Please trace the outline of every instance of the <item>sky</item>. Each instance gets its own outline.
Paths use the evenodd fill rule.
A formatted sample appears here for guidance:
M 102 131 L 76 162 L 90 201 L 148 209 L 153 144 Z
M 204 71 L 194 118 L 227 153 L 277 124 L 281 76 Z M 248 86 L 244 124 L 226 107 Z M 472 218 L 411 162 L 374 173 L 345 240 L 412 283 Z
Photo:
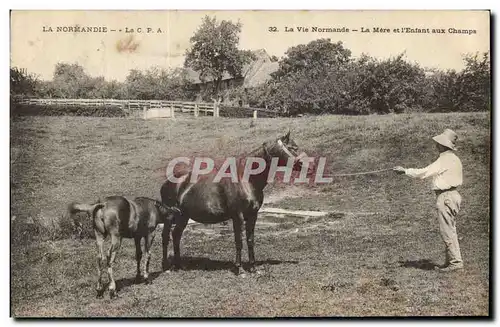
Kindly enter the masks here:
M 185 51 L 190 45 L 189 40 L 200 24 L 205 15 L 216 16 L 218 20 L 240 21 L 243 25 L 240 37 L 240 48 L 249 50 L 264 49 L 271 55 L 282 57 L 289 47 L 306 43 L 319 38 L 330 38 L 333 42 L 342 41 L 355 58 L 363 53 L 382 59 L 397 55 L 405 51 L 407 61 L 419 63 L 423 67 L 445 69 L 463 69 L 462 55 L 466 53 L 484 52 L 490 50 L 490 35 L 489 12 L 485 11 L 296 11 L 12 11 L 11 16 L 11 66 L 22 67 L 46 80 L 51 79 L 57 62 L 80 63 L 91 76 L 103 76 L 108 80 L 123 81 L 131 69 L 145 70 L 153 66 L 159 66 L 165 68 L 182 67 Z M 57 27 L 77 26 L 107 28 L 107 32 L 57 32 Z M 444 29 L 447 33 L 398 33 L 393 30 L 398 28 L 427 29 Z M 350 33 L 312 32 L 314 26 L 322 28 L 349 28 Z M 475 30 L 474 34 L 449 33 L 450 28 L 458 30 Z M 390 29 L 390 33 L 373 33 L 373 27 Z M 299 32 L 297 27 L 309 28 L 309 32 Z M 293 28 L 295 32 L 285 32 L 285 28 Z M 125 33 L 126 29 L 134 29 L 134 33 Z M 146 33 L 148 26 L 155 33 Z M 362 28 L 372 32 L 361 33 Z M 277 32 L 269 32 L 274 26 Z M 141 34 L 136 29 L 141 27 Z

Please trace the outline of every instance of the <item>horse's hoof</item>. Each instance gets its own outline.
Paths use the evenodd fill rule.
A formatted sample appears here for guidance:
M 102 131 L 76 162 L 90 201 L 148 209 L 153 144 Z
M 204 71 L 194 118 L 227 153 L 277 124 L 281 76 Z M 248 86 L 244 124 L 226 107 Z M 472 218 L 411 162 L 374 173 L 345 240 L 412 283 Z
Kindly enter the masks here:
M 135 278 L 135 283 L 138 284 L 142 282 L 143 281 L 143 277 L 139 275 L 138 274 Z
M 152 282 L 149 278 L 145 278 L 144 283 L 144 284 L 148 285 L 152 284 Z
M 241 267 L 235 267 L 234 270 L 235 275 L 238 276 L 242 276 L 240 275 L 245 274 L 245 272 Z
M 257 271 L 257 270 L 254 266 L 250 266 L 252 267 L 249 267 L 248 272 L 253 274 L 254 273 L 258 272 Z
M 247 274 L 245 273 L 240 273 L 239 276 L 241 278 L 246 278 L 247 276 Z
M 102 299 L 103 297 L 103 292 L 99 292 L 98 290 L 98 293 L 96 295 L 96 299 Z
M 110 290 L 109 296 L 110 294 L 110 299 L 114 299 L 118 297 L 116 291 L 114 290 Z

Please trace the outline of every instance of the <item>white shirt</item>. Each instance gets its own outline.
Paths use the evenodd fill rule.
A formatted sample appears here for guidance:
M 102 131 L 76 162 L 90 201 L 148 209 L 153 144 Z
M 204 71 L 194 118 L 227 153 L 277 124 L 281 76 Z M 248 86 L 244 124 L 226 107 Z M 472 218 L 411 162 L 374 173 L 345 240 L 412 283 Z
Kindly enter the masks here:
M 462 170 L 462 164 L 460 160 L 453 151 L 449 150 L 448 151 L 442 152 L 437 160 L 425 168 L 419 169 L 410 168 L 405 170 L 405 174 L 411 177 L 424 179 L 428 177 L 433 177 L 432 182 L 432 190 L 444 190 L 462 185 L 463 181 Z

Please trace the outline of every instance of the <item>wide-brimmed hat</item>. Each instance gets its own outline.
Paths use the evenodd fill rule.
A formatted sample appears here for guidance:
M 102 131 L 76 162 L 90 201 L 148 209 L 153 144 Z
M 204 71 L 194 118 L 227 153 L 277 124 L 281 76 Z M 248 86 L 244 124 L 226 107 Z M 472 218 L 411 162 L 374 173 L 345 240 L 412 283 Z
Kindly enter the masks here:
M 458 138 L 457 134 L 453 131 L 450 129 L 446 129 L 444 132 L 438 135 L 433 137 L 433 140 L 440 144 L 453 150 L 456 150 L 456 142 Z

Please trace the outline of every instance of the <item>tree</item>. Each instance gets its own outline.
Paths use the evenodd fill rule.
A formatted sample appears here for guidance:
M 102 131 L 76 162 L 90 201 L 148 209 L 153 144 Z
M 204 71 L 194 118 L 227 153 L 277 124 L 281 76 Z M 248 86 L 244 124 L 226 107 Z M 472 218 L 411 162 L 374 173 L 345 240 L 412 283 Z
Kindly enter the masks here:
M 64 63 L 58 63 L 55 68 L 53 80 L 53 86 L 56 93 L 55 96 L 61 98 L 86 98 L 86 87 L 88 83 L 88 79 L 90 78 L 86 73 L 83 67 L 76 63 L 72 64 Z
M 37 86 L 36 93 L 37 96 L 43 98 L 52 98 L 56 97 L 57 93 L 56 89 L 55 89 L 53 81 L 40 81 Z
M 454 70 L 442 71 L 436 71 L 430 76 L 426 77 L 424 84 L 426 89 L 423 106 L 427 111 L 436 112 L 477 111 L 489 110 L 491 106 L 490 62 L 489 53 L 484 53 L 481 55 L 477 54 L 466 54 L 463 59 L 465 64 L 465 68 L 458 72 Z
M 459 83 L 458 84 L 460 74 L 453 70 L 448 70 L 446 71 L 437 71 L 433 74 L 425 78 L 423 87 L 425 88 L 424 96 L 422 99 L 422 105 L 428 112 L 450 112 L 457 111 L 460 105 L 459 101 L 461 97 Z
M 190 39 L 191 47 L 186 50 L 186 56 L 184 66 L 190 68 L 199 73 L 200 80 L 204 82 L 212 80 L 214 83 L 214 94 L 218 96 L 222 80 L 225 73 L 233 77 L 241 76 L 244 65 L 252 60 L 254 56 L 250 51 L 238 50 L 239 39 L 239 35 L 242 26 L 240 22 L 236 23 L 224 20 L 218 22 L 215 17 L 204 16 L 202 24 Z
M 344 81 L 351 61 L 350 57 L 351 53 L 348 49 L 344 48 L 342 42 L 332 43 L 330 39 L 319 39 L 308 43 L 289 48 L 279 63 L 279 69 L 271 75 L 272 79 L 268 86 L 272 89 L 268 94 L 267 103 L 276 110 L 283 110 L 290 114 L 309 113 L 341 113 L 346 91 Z
M 468 54 L 464 56 L 465 68 L 459 76 L 460 91 L 459 92 L 460 98 L 459 102 L 462 107 L 461 111 L 476 111 L 489 110 L 491 106 L 490 62 L 490 57 L 488 51 L 480 56 L 477 54 Z
M 103 98 L 110 99 L 128 99 L 126 88 L 125 84 L 117 81 L 113 80 L 106 83 L 103 90 L 102 89 L 103 97 Z
M 279 63 L 279 69 L 271 75 L 277 80 L 306 70 L 310 71 L 313 70 L 320 74 L 330 70 L 334 70 L 346 65 L 350 61 L 351 51 L 343 46 L 343 42 L 332 43 L 330 39 L 325 38 L 312 41 L 305 45 L 303 44 L 289 48 L 282 59 Z
M 31 96 L 36 92 L 36 88 L 39 82 L 36 75 L 27 73 L 27 71 L 14 67 L 12 68 L 10 68 L 10 95 L 16 95 Z
M 425 78 L 425 74 L 422 68 L 415 64 L 410 63 L 404 60 L 404 53 L 397 56 L 384 60 L 377 60 L 364 55 L 354 64 L 352 76 L 348 80 L 348 86 L 349 102 L 360 101 L 368 105 L 367 113 L 380 113 L 403 112 L 413 109 L 419 105 L 423 93 L 422 82 Z
M 188 80 L 186 71 L 181 68 L 177 68 L 169 70 L 157 67 L 153 67 L 145 71 L 131 70 L 126 78 L 125 87 L 128 96 L 133 99 L 150 100 L 148 99 L 167 100 L 190 100 L 193 96 L 191 86 Z

